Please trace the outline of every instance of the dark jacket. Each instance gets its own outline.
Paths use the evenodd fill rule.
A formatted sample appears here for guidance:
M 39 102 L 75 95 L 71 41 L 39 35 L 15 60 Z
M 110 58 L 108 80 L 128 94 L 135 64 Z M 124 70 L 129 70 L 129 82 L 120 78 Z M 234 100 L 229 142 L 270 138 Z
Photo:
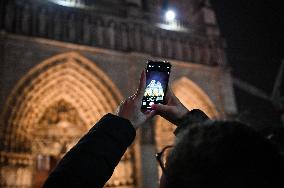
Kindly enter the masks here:
M 107 114 L 84 136 L 80 140 L 63 158 L 49 176 L 43 187 L 45 188 L 68 187 L 79 187 L 77 188 L 87 187 L 100 188 L 104 186 L 111 176 L 115 168 L 128 147 L 133 141 L 136 135 L 136 132 L 129 120 L 111 114 Z M 180 125 L 177 130 L 182 130 L 184 126 L 188 125 L 188 119 L 196 119 L 196 121 L 207 119 L 207 116 L 202 112 L 198 110 L 193 110 L 188 113 L 184 120 L 180 122 Z
M 43 188 L 68 187 L 76 187 L 80 188 L 85 187 L 102 188 L 111 176 L 115 168 L 128 147 L 134 140 L 136 132 L 131 123 L 127 120 L 111 114 L 107 114 L 84 136 L 80 140 L 63 158 L 49 176 L 44 185 Z

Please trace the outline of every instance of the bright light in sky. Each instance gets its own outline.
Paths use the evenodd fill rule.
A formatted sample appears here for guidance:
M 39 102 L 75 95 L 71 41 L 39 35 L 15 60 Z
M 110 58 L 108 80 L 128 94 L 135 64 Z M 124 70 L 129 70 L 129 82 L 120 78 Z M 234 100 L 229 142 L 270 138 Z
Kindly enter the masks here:
M 54 3 L 62 6 L 71 7 L 84 8 L 84 5 L 79 2 L 68 0 L 70 1 L 62 0 L 48 0 Z
M 174 21 L 175 17 L 176 16 L 174 11 L 170 10 L 168 10 L 165 15 L 166 21 L 170 22 L 173 21 Z

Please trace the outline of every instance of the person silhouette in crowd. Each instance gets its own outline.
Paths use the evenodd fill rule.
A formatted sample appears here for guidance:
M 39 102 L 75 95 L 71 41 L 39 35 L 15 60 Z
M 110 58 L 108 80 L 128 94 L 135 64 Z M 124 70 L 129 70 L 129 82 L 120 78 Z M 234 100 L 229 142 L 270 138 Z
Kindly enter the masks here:
M 177 126 L 175 131 L 176 139 L 174 146 L 167 146 L 161 152 L 156 155 L 158 162 L 162 169 L 163 174 L 160 180 L 160 188 L 254 188 L 265 187 L 274 188 L 283 187 L 283 166 L 278 150 L 266 139 L 249 127 L 239 122 L 219 121 L 210 120 L 205 113 L 197 109 L 189 111 L 169 89 L 166 95 L 166 103 L 152 105 L 152 111 L 141 111 L 141 103 L 145 88 L 145 71 L 143 71 L 140 78 L 140 83 L 137 92 L 120 104 L 115 115 L 109 113 L 102 117 L 80 140 L 62 159 L 51 173 L 43 186 L 44 188 L 69 187 L 85 187 L 102 188 L 112 175 L 113 172 L 126 150 L 132 143 L 136 135 L 136 130 L 144 126 L 146 121 L 158 114 Z

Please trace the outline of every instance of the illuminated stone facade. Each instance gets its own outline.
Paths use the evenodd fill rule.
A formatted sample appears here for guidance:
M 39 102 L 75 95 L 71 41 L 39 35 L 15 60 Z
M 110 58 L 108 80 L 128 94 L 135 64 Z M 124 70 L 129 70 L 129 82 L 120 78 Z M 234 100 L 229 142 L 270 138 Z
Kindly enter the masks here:
M 188 19 L 179 22 L 175 30 L 165 30 L 159 26 L 165 25 L 157 13 L 161 8 L 160 1 L 150 1 L 146 4 L 139 0 L 103 1 L 66 1 L 10 0 L 0 2 L 0 25 L 1 29 L 0 38 L 0 83 L 1 87 L 0 94 L 1 115 L 0 124 L 0 187 L 39 187 L 56 163 L 100 117 L 109 112 L 114 112 L 121 100 L 133 93 L 136 89 L 140 72 L 145 66 L 146 59 L 167 59 L 172 63 L 173 67 L 171 78 L 172 89 L 180 99 L 189 109 L 196 108 L 203 109 L 211 118 L 225 118 L 236 113 L 230 74 L 227 68 L 223 40 L 218 33 L 218 28 L 214 20 L 214 14 L 207 4 L 193 15 L 190 24 Z M 154 152 L 173 142 L 173 132 L 174 127 L 162 118 L 157 118 L 150 122 L 147 128 L 140 130 L 134 143 L 125 154 L 106 187 L 140 188 L 145 187 L 149 188 L 157 187 L 158 169 L 154 156 Z M 199 0 L 192 0 L 188 3 L 197 7 Z

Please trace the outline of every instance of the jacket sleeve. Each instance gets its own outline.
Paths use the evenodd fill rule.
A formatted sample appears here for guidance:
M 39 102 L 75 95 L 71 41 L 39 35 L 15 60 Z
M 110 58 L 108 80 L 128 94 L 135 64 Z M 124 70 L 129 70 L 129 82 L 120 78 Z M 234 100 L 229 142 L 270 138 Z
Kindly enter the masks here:
M 84 136 L 80 140 L 63 158 L 49 176 L 44 185 L 43 188 L 66 187 L 87 187 L 102 188 L 111 176 L 115 167 L 116 167 L 127 148 L 133 141 L 136 135 L 136 131 L 128 120 L 119 117 L 111 114 L 107 114 Z
M 204 121 L 210 120 L 208 116 L 202 111 L 198 109 L 194 109 L 190 111 L 182 118 L 182 119 L 177 125 L 177 127 L 174 132 L 175 135 L 177 135 L 188 127 L 194 124 L 203 122 Z

